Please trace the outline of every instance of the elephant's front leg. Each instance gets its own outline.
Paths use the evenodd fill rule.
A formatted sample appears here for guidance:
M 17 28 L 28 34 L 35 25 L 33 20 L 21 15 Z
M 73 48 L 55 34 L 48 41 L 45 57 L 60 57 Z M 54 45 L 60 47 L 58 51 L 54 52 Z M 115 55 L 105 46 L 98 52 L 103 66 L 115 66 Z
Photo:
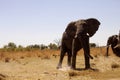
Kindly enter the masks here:
M 72 53 L 70 49 L 68 52 L 68 63 L 67 61 L 68 67 L 71 67 L 71 61 Z
M 76 69 L 76 53 L 77 55 L 76 51 L 72 56 L 72 62 L 71 69 Z
M 85 64 L 85 69 L 89 69 L 90 67 L 90 56 L 91 58 L 90 53 L 89 41 L 89 37 L 87 36 L 83 36 L 80 38 L 81 42 L 84 52 Z
M 66 52 L 65 51 L 64 49 L 61 49 L 60 57 L 58 65 L 57 64 L 57 69 L 62 68 L 62 62 Z

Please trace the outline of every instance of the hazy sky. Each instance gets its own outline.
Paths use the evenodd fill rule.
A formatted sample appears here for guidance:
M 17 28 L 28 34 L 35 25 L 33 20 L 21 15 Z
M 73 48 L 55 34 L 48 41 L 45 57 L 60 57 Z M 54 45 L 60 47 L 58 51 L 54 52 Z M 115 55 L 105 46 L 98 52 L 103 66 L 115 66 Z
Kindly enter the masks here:
M 90 37 L 90 42 L 93 42 L 99 45 L 106 45 L 107 38 L 110 36 L 118 33 L 120 29 L 120 0 L 0 0 L 0 47 L 4 47 L 2 46 L 9 43 L 9 42 L 13 42 L 18 45 L 20 45 L 19 44 L 24 46 L 32 44 L 44 44 L 48 45 L 49 43 L 53 43 L 55 39 L 59 39 L 62 37 L 62 33 L 63 33 L 66 27 L 69 22 L 74 21 L 79 19 L 96 18 L 101 22 L 101 24 L 98 31 L 96 33 L 91 39 Z

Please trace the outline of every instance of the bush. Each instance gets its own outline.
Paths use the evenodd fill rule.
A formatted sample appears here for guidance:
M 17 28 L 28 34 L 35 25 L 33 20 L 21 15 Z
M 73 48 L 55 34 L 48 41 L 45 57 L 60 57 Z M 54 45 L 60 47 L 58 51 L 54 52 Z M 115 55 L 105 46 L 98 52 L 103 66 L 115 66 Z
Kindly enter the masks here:
M 9 42 L 8 45 L 5 45 L 4 48 L 5 49 L 9 51 L 15 51 L 17 47 L 15 43 L 11 42 Z
M 90 43 L 90 47 L 96 47 L 96 44 L 94 43 Z
M 48 44 L 49 49 L 54 49 L 54 50 L 58 49 L 57 45 L 55 44 L 50 43 L 49 46 Z

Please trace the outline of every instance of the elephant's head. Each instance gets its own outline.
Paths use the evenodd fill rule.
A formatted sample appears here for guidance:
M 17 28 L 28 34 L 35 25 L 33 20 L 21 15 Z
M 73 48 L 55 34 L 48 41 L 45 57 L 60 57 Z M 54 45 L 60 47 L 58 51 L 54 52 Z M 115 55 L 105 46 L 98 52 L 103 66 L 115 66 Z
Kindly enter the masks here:
M 78 37 L 80 33 L 81 36 L 81 34 L 84 35 L 89 35 L 87 36 L 91 37 L 95 34 L 99 27 L 100 23 L 97 19 L 91 18 L 84 20 L 80 20 L 76 21 L 75 26 L 77 27 L 76 31 L 77 29 L 76 34 Z
M 91 18 L 85 20 L 84 19 L 76 21 L 69 23 L 65 31 L 66 31 L 67 34 L 72 37 L 75 37 L 75 35 L 78 36 L 80 34 L 85 35 L 89 35 L 87 36 L 91 37 L 95 34 L 99 27 L 100 23 L 97 19 Z

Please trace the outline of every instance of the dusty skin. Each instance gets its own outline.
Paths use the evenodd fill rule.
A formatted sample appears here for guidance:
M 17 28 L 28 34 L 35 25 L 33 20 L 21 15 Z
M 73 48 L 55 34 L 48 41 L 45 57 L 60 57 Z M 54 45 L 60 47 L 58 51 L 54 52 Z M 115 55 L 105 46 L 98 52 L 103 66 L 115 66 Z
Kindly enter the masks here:
M 107 59 L 103 54 L 99 54 L 103 52 L 104 54 L 104 49 L 100 49 L 96 50 L 92 49 L 92 52 L 91 52 L 95 59 L 91 60 L 91 64 L 92 70 L 84 70 L 84 60 L 82 51 L 78 53 L 80 53 L 77 57 L 77 70 L 70 70 L 70 68 L 66 66 L 67 62 L 67 56 L 65 56 L 63 63 L 62 68 L 58 70 L 57 68 L 56 70 L 57 63 L 58 65 L 59 55 L 55 53 L 59 53 L 59 51 L 45 51 L 47 52 L 42 51 L 40 54 L 39 51 L 35 52 L 33 51 L 29 53 L 29 55 L 28 56 L 26 52 L 23 56 L 20 52 L 18 53 L 14 53 L 10 55 L 2 55 L 4 54 L 0 53 L 0 80 L 120 80 L 120 58 L 113 55 L 110 55 Z M 42 53 L 43 53 L 46 55 L 45 53 L 50 53 L 52 54 L 47 54 L 47 56 L 39 55 Z M 6 54 L 8 54 L 7 52 Z M 34 56 L 33 54 L 34 52 Z M 95 54 L 96 53 L 98 54 Z

